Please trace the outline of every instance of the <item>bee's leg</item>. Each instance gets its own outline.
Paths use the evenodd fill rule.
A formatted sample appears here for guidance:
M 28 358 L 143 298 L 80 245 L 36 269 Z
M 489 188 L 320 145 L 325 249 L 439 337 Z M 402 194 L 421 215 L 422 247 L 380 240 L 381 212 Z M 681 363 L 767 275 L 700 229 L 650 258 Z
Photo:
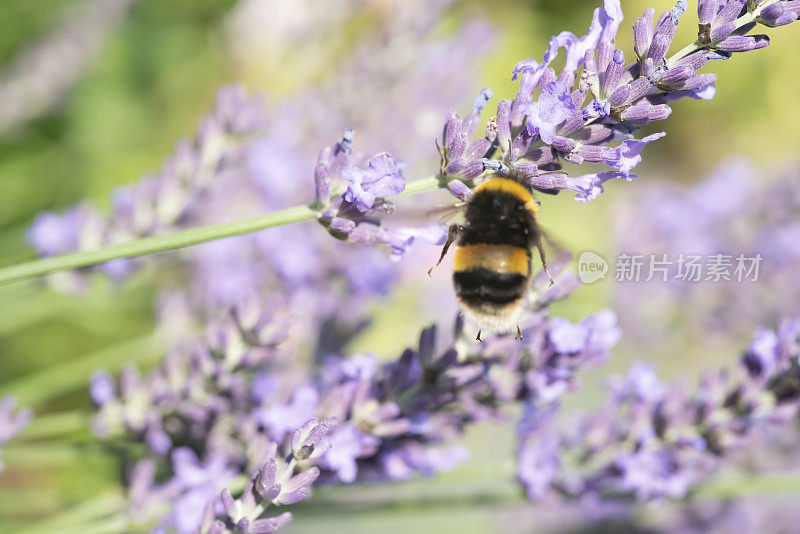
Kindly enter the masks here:
M 462 229 L 461 225 L 453 224 L 449 226 L 447 238 L 442 250 L 441 254 L 438 260 L 435 265 L 428 270 L 429 277 L 434 269 L 434 268 L 438 267 L 443 260 L 453 242 L 457 239 Z
M 549 281 L 551 286 L 555 283 L 548 268 L 546 260 L 545 253 L 542 243 L 542 238 L 540 233 L 536 233 L 534 243 L 539 253 L 542 264 L 543 265 L 543 269 Z
M 515 339 L 516 339 L 521 341 L 523 338 L 519 325 L 517 325 L 517 335 Z
M 479 330 L 476 337 L 476 340 L 480 342 L 484 342 L 483 341 L 481 338 L 481 330 Z

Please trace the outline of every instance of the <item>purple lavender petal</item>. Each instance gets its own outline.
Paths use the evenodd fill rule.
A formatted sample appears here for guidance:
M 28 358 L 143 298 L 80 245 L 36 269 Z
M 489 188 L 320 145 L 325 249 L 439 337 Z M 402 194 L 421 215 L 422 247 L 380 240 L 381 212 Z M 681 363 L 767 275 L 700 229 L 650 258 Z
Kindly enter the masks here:
M 604 155 L 604 162 L 611 167 L 623 173 L 628 173 L 637 165 L 641 162 L 641 152 L 647 144 L 661 138 L 667 134 L 664 132 L 659 132 L 640 139 L 628 139 L 622 142 L 619 146 L 607 150 Z
M 637 56 L 641 59 L 647 56 L 650 48 L 654 25 L 654 8 L 647 8 L 642 16 L 637 19 L 634 24 L 634 49 Z
M 575 109 L 566 87 L 561 81 L 554 81 L 543 87 L 538 101 L 529 103 L 521 108 L 522 112 L 528 115 L 528 132 L 532 135 L 538 133 L 541 139 L 549 145 L 553 142 L 558 124 L 570 117 Z
M 365 212 L 372 207 L 377 197 L 383 197 L 395 195 L 401 193 L 405 187 L 405 180 L 393 157 L 387 153 L 381 153 L 370 160 L 366 171 L 352 166 L 345 167 L 342 171 L 343 175 L 349 183 L 345 196 L 345 200 L 354 203 L 359 211 Z
M 108 373 L 101 371 L 96 371 L 91 377 L 89 390 L 91 398 L 96 405 L 101 407 L 115 398 L 116 394 L 116 387 L 112 377 Z
M 569 179 L 568 188 L 576 191 L 575 200 L 582 203 L 587 203 L 595 199 L 599 194 L 603 192 L 603 184 L 607 181 L 614 178 L 623 178 L 629 181 L 633 175 L 627 173 L 615 171 L 604 171 L 599 173 L 585 175 Z

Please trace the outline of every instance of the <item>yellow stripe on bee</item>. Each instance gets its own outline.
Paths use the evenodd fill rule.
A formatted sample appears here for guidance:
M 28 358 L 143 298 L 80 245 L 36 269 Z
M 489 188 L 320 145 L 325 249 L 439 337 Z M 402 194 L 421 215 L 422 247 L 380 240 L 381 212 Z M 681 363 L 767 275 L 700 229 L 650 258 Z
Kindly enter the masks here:
M 525 204 L 525 208 L 531 212 L 535 218 L 538 213 L 538 205 L 528 190 L 522 185 L 514 180 L 498 177 L 492 177 L 478 186 L 474 192 L 489 191 L 495 191 L 509 193 L 516 197 Z
M 453 267 L 454 271 L 464 271 L 481 268 L 502 273 L 515 273 L 527 275 L 529 271 L 529 257 L 526 249 L 508 245 L 476 244 L 477 245 L 458 246 L 455 250 Z

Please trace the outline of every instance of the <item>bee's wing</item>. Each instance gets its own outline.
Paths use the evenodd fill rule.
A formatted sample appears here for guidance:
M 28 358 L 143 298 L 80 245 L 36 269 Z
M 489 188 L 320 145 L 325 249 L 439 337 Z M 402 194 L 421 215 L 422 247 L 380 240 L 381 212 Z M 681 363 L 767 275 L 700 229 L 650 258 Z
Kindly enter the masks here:
M 443 225 L 456 216 L 466 211 L 467 205 L 466 201 L 448 206 L 444 206 L 437 208 L 435 208 L 429 212 L 429 216 L 440 215 L 436 222 Z
M 404 219 L 423 219 L 429 222 L 436 217 L 436 224 L 444 224 L 465 211 L 467 204 L 464 202 L 454 204 L 427 208 L 422 208 L 406 207 L 401 210 L 400 216 Z

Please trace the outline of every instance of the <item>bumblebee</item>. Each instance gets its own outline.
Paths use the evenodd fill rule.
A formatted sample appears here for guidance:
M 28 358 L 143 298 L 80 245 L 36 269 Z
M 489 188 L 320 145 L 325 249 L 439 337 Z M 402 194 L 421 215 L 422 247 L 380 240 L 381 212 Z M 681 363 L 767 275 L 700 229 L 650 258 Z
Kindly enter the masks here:
M 429 273 L 443 260 L 451 245 L 455 243 L 453 267 L 453 282 L 458 301 L 465 318 L 480 328 L 476 339 L 480 342 L 482 330 L 498 333 L 510 332 L 516 324 L 517 338 L 521 340 L 521 332 L 517 322 L 526 302 L 531 274 L 531 250 L 537 248 L 546 275 L 553 284 L 547 265 L 542 240 L 543 235 L 538 223 L 538 205 L 529 182 L 512 172 L 492 174 L 474 190 L 472 197 L 465 203 L 465 223 L 451 225 L 439 259 Z

